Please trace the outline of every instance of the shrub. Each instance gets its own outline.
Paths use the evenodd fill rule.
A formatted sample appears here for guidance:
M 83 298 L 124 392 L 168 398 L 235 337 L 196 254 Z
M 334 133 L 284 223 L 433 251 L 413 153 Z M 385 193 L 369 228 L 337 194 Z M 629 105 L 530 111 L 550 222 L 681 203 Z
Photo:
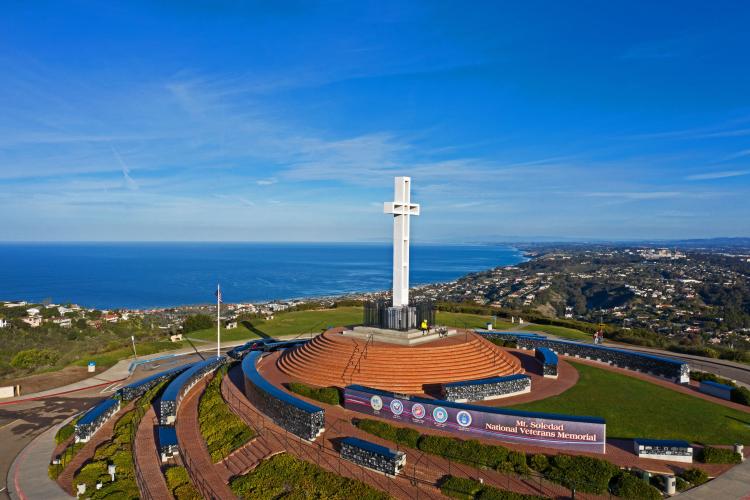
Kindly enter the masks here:
M 12 358 L 10 363 L 12 367 L 23 369 L 31 369 L 43 366 L 52 366 L 58 361 L 60 356 L 59 353 L 49 349 L 39 349 L 34 348 L 26 350 L 20 351 Z
M 745 387 L 737 387 L 732 390 L 730 395 L 731 401 L 741 404 L 745 405 L 750 406 L 750 390 Z
M 698 381 L 710 381 L 719 383 L 731 386 L 736 388 L 736 384 L 732 380 L 721 377 L 709 372 L 691 371 L 690 374 L 690 379 Z
M 290 391 L 321 402 L 332 405 L 340 405 L 340 394 L 338 389 L 334 387 L 316 388 L 297 382 L 290 382 L 287 386 Z
M 737 464 L 742 461 L 742 457 L 731 449 L 710 447 L 711 446 L 706 446 L 700 455 L 700 460 L 705 463 L 722 464 Z
M 553 456 L 550 466 L 544 474 L 548 479 L 570 488 L 575 488 L 580 491 L 585 492 L 602 494 L 607 492 L 609 483 L 612 477 L 620 471 L 618 467 L 604 460 L 583 456 L 561 455 Z
M 187 470 L 181 466 L 170 466 L 164 470 L 167 486 L 172 493 L 176 500 L 199 500 L 202 498 L 200 494 L 191 483 Z
M 399 428 L 384 422 L 368 419 L 360 419 L 355 422 L 355 425 L 364 431 L 387 440 L 395 442 L 413 448 L 417 448 L 417 442 L 420 436 L 419 432 L 415 430 L 407 428 Z
M 314 464 L 296 458 L 286 453 L 281 453 L 263 461 L 254 469 L 248 473 L 230 480 L 230 488 L 239 498 L 248 499 L 305 498 L 316 498 L 334 500 L 347 500 L 353 498 L 360 500 L 384 500 L 388 498 L 386 494 L 377 490 L 362 482 L 336 475 Z
M 79 416 L 67 424 L 61 427 L 57 432 L 55 436 L 55 440 L 56 444 L 60 444 L 70 438 L 74 434 L 75 430 L 75 425 L 79 418 Z
M 612 480 L 612 493 L 621 498 L 639 500 L 643 499 L 650 500 L 659 500 L 663 497 L 660 491 L 646 482 L 634 476 L 628 472 L 621 472 Z
M 691 487 L 691 483 L 685 480 L 682 477 L 678 476 L 676 478 L 676 487 L 677 491 L 683 491 Z
M 195 331 L 202 330 L 213 327 L 214 325 L 213 319 L 207 315 L 201 314 L 195 314 L 197 315 L 192 315 L 186 318 L 183 327 L 183 333 L 189 333 Z
M 451 497 L 463 499 L 472 499 L 479 493 L 483 486 L 477 481 L 471 479 L 452 476 L 444 476 L 439 482 L 439 488 L 444 495 Z
M 707 473 L 700 469 L 696 468 L 692 468 L 684 471 L 678 475 L 678 477 L 691 484 L 695 486 L 701 485 L 709 480 Z
M 542 454 L 535 454 L 529 458 L 529 466 L 534 470 L 538 472 L 543 472 L 549 467 L 549 462 L 547 456 Z
M 225 364 L 218 372 L 208 385 L 201 398 L 199 405 L 199 426 L 213 461 L 218 462 L 233 451 L 241 447 L 253 437 L 256 433 L 229 409 L 221 394 L 221 382 L 228 368 Z
M 490 486 L 482 484 L 476 480 L 451 476 L 445 476 L 439 482 L 439 487 L 444 495 L 451 497 L 470 500 L 474 499 L 485 500 L 540 500 L 544 497 L 520 494 L 515 492 L 500 489 Z

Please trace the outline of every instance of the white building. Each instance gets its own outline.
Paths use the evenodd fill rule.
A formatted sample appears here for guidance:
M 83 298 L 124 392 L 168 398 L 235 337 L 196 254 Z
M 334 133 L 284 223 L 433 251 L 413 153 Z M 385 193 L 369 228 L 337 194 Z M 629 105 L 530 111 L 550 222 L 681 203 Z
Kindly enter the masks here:
M 28 317 L 22 318 L 22 321 L 27 324 L 32 328 L 35 328 L 41 326 L 42 322 L 42 318 L 39 316 L 32 316 Z
M 53 324 L 55 324 L 61 327 L 66 328 L 70 328 L 72 325 L 72 320 L 69 318 L 62 317 L 64 318 L 56 318 L 52 319 Z
M 3 318 L 0 318 L 0 328 L 5 328 L 9 326 L 9 322 Z

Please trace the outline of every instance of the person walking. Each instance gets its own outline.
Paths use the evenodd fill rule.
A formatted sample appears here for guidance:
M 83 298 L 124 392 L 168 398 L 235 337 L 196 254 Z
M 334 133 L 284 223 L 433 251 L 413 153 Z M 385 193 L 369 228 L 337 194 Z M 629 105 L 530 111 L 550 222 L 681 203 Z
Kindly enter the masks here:
M 423 336 L 426 335 L 429 329 L 429 327 L 426 319 L 423 319 L 421 323 L 421 329 L 423 333 Z

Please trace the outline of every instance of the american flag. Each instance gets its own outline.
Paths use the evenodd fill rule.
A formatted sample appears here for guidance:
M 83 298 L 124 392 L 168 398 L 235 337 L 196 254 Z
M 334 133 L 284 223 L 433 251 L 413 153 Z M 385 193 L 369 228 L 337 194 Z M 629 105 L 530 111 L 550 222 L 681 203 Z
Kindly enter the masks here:
M 215 295 L 217 298 L 218 302 L 222 303 L 222 294 L 220 288 L 220 287 L 217 283 L 217 292 L 216 290 Z

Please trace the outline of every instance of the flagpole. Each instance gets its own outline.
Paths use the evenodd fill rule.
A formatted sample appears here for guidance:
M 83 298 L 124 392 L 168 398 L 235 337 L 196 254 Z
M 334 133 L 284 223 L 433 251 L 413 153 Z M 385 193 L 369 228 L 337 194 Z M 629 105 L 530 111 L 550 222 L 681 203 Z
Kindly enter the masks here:
M 220 286 L 217 282 L 217 357 L 220 357 L 220 309 L 221 297 Z

